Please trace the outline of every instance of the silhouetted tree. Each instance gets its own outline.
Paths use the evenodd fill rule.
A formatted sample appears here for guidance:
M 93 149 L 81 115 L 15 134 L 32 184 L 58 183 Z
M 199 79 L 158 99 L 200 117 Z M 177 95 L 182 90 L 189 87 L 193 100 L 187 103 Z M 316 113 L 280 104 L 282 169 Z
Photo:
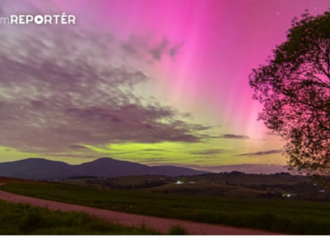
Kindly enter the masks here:
M 267 64 L 254 69 L 250 77 L 250 84 L 254 91 L 254 98 L 263 104 L 263 111 L 259 115 L 259 120 L 263 120 L 267 127 L 282 136 L 287 142 L 285 149 L 289 159 L 288 164 L 288 169 L 311 175 L 330 175 L 330 55 L 330 13 L 326 12 L 322 15 L 314 17 L 306 11 L 300 20 L 293 18 L 292 25 L 287 34 L 287 41 L 277 47 L 273 52 L 273 56 L 267 60 Z

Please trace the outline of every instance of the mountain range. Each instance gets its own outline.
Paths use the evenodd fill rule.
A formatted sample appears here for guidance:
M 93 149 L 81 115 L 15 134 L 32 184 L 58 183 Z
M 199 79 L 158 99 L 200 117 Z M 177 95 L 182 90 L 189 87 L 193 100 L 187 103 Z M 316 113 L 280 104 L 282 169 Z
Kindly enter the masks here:
M 133 162 L 116 160 L 111 158 L 102 158 L 89 162 L 78 165 L 71 165 L 64 162 L 35 158 L 26 159 L 12 162 L 0 163 L 0 176 L 34 180 L 49 180 L 62 179 L 76 177 L 86 177 L 90 176 L 97 177 L 113 177 L 128 176 L 151 175 L 180 176 L 181 175 L 186 176 L 190 175 L 211 174 L 211 172 L 205 171 L 200 171 L 187 168 L 172 166 L 149 166 Z

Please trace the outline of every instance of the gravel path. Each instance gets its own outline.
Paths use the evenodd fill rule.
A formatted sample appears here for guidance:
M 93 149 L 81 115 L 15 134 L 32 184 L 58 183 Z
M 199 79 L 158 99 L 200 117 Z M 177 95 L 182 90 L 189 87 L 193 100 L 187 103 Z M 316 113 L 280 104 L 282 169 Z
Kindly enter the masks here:
M 93 208 L 84 206 L 39 199 L 10 193 L 0 190 L 0 199 L 3 200 L 16 203 L 23 203 L 41 207 L 45 207 L 52 210 L 71 211 L 85 212 L 91 215 L 114 222 L 129 226 L 136 226 L 138 227 L 143 224 L 159 231 L 165 233 L 174 225 L 179 225 L 185 228 L 190 234 L 197 235 L 280 235 L 280 234 L 259 230 L 246 229 L 210 224 L 199 223 L 188 221 L 173 219 L 169 219 L 133 214 Z

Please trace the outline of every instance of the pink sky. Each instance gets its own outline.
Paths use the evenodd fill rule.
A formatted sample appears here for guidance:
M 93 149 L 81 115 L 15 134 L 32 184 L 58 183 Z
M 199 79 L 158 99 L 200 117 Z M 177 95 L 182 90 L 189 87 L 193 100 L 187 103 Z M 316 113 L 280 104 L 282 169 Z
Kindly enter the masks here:
M 244 157 L 240 161 L 236 155 L 281 149 L 284 143 L 278 137 L 268 135 L 263 123 L 257 121 L 257 115 L 261 108 L 258 102 L 252 100 L 252 91 L 248 83 L 248 76 L 258 65 L 263 64 L 275 46 L 285 41 L 288 28 L 293 17 L 301 15 L 308 8 L 312 15 L 321 14 L 330 8 L 330 2 L 326 0 L 279 0 L 275 1 L 253 0 L 131 0 L 57 0 L 47 1 L 29 0 L 26 6 L 38 6 L 39 11 L 73 14 L 77 15 L 77 26 L 72 27 L 94 35 L 109 35 L 119 44 L 129 44 L 135 49 L 135 53 L 105 52 L 114 55 L 114 62 L 142 71 L 150 79 L 147 84 L 135 88 L 137 96 L 156 99 L 159 104 L 172 107 L 181 113 L 190 113 L 192 122 L 213 127 L 207 133 L 214 136 L 230 134 L 249 137 L 249 141 L 220 139 L 216 140 L 204 140 L 203 145 L 195 144 L 193 149 L 228 149 L 230 153 L 208 161 L 205 157 L 206 165 L 249 163 L 284 164 L 285 160 L 280 153 L 262 156 Z M 9 158 L 30 156 L 20 148 L 0 143 L 6 149 L 14 149 L 17 153 L 3 156 Z M 19 1 L 6 1 L 8 14 L 13 9 L 19 9 Z M 94 152 L 104 149 L 104 144 L 90 144 L 85 140 L 78 144 L 95 147 Z M 63 154 L 61 158 L 68 161 L 79 161 L 68 157 Z M 118 156 L 117 158 L 134 160 L 134 154 L 130 157 Z M 41 154 L 36 151 L 32 152 L 48 158 L 54 155 Z M 123 151 L 130 148 L 121 145 Z M 182 163 L 173 159 L 171 163 Z M 191 158 L 188 164 L 195 164 Z M 158 59 L 156 51 L 160 52 Z M 166 149 L 172 145 L 165 145 Z

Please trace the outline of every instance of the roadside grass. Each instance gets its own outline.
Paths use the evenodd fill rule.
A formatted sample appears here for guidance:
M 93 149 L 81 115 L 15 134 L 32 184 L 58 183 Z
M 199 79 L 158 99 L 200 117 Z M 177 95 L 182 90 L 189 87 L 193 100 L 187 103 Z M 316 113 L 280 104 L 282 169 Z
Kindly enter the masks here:
M 90 216 L 86 213 L 54 211 L 43 208 L 29 206 L 29 205 L 5 202 L 6 201 L 0 201 L 0 235 L 155 235 L 160 233 L 144 226 L 141 226 L 140 228 L 124 226 L 119 224 L 111 223 L 107 221 Z
M 250 228 L 265 230 L 281 233 L 293 234 L 330 235 L 330 203 L 320 202 L 312 202 L 293 200 L 273 200 L 220 197 L 196 196 L 154 193 L 137 191 L 101 189 L 92 187 L 88 187 L 56 184 L 45 184 L 41 185 L 24 183 L 11 183 L 0 187 L 3 190 L 19 194 L 40 198 L 100 208 L 145 215 L 188 220 L 207 223 L 221 224 L 230 226 Z
M 171 235 L 189 235 L 188 231 L 183 227 L 179 225 L 174 225 L 176 226 L 173 226 L 169 229 L 168 234 Z

